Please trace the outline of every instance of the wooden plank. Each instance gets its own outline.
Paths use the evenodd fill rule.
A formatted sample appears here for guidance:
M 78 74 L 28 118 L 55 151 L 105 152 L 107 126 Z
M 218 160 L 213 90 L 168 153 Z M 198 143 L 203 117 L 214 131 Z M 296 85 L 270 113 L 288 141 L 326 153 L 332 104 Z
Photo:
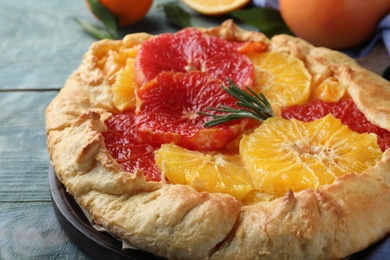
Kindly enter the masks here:
M 95 39 L 85 32 L 74 20 L 75 18 L 100 25 L 87 8 L 84 1 L 74 0 L 61 1 L 45 0 L 38 1 L 24 0 L 19 1 L 9 0 L 2 0 L 0 11 L 0 39 L 2 39 L 0 46 L 1 57 L 0 62 L 0 89 L 25 89 L 60 88 L 71 73 L 78 67 L 84 54 Z M 134 31 L 147 31 L 151 33 L 159 31 L 168 31 L 165 27 L 161 28 L 161 20 L 165 20 L 162 13 L 154 6 L 149 15 L 151 18 L 144 21 L 135 27 L 131 27 L 121 30 L 121 36 Z
M 41 89 L 60 88 L 68 77 L 79 65 L 83 55 L 87 50 L 92 42 L 97 41 L 85 32 L 74 22 L 75 18 L 96 24 L 100 24 L 86 8 L 84 1 L 75 0 L 59 1 L 45 0 L 39 1 L 23 0 L 19 1 L 9 0 L 2 0 L 0 11 L 0 37 L 2 41 L 0 45 L 2 56 L 0 60 L 0 89 Z M 120 29 L 120 38 L 129 33 L 145 31 L 154 34 L 165 32 L 173 32 L 179 29 L 168 21 L 158 5 L 170 0 L 156 0 L 145 18 L 135 25 Z M 213 17 L 203 16 L 192 12 L 193 15 L 201 19 L 205 27 L 217 26 L 228 17 Z M 383 71 L 383 65 L 370 64 L 370 69 L 379 73 Z M 388 54 L 381 59 L 389 65 Z M 238 23 L 245 28 L 254 30 L 252 27 Z
M 0 172 L 2 185 L 0 185 L 0 201 L 50 201 L 47 177 L 48 172 L 49 158 L 46 146 L 46 138 L 44 112 L 47 106 L 57 93 L 55 92 L 0 92 Z
M 74 20 L 75 18 L 96 24 L 100 24 L 88 10 L 84 2 L 79 0 L 56 1 L 50 0 L 33 1 L 29 0 L 2 0 L 0 11 L 0 37 L 1 41 L 0 48 L 1 57 L 0 62 L 0 89 L 43 89 L 60 88 L 71 73 L 78 67 L 84 54 L 96 39 L 87 34 Z M 170 0 L 156 0 L 144 19 L 135 25 L 120 29 L 119 34 L 121 38 L 128 33 L 143 32 L 154 34 L 177 31 L 179 28 L 168 21 L 157 5 Z M 212 17 L 202 16 L 193 12 L 194 15 L 202 19 L 205 27 L 218 25 L 227 17 Z
M 57 93 L 53 92 L 1 92 L 0 97 L 0 178 L 1 179 L 0 192 L 0 259 L 89 259 L 86 255 L 76 247 L 66 235 L 56 219 L 51 202 L 48 181 L 48 171 L 49 159 L 46 147 L 46 139 L 44 113 L 47 106 Z
M 0 203 L 0 259 L 8 260 L 15 259 L 90 259 L 85 254 L 74 245 L 64 232 L 57 220 L 50 202 L 29 202 L 27 203 Z
M 76 69 L 82 58 L 83 54 L 95 39 L 86 34 L 73 20 L 77 17 L 84 20 L 95 20 L 86 8 L 84 1 L 73 0 L 61 1 L 44 0 L 40 1 L 23 0 L 19 1 L 7 0 L 2 0 L 0 11 L 0 37 L 2 41 L 0 45 L 0 51 L 2 55 L 0 62 L 0 88 L 8 89 L 17 88 L 46 88 L 61 87 L 63 83 L 71 72 Z
M 75 17 L 89 22 L 98 23 L 86 8 L 84 1 L 74 0 L 61 1 L 45 0 L 38 1 L 28 0 L 1 0 L 0 9 L 0 50 L 1 54 L 0 65 L 0 259 L 89 259 L 68 238 L 59 224 L 53 211 L 48 184 L 48 173 L 49 157 L 47 153 L 44 112 L 47 106 L 57 93 L 53 91 L 41 92 L 28 91 L 18 92 L 1 92 L 7 90 L 47 90 L 60 88 L 69 76 L 79 65 L 83 55 L 95 39 L 88 35 L 73 21 Z M 171 0 L 155 0 L 152 8 L 144 20 L 137 24 L 120 30 L 121 37 L 129 33 L 144 31 L 154 34 L 165 32 L 173 32 L 179 29 L 168 22 L 157 5 Z M 380 54 L 376 54 L 369 65 L 381 72 L 383 65 L 379 69 L 377 64 L 388 64 L 388 55 L 383 56 L 383 47 Z M 218 25 L 226 18 L 213 18 L 197 15 L 205 22 L 205 27 Z M 378 62 L 377 58 L 384 62 Z

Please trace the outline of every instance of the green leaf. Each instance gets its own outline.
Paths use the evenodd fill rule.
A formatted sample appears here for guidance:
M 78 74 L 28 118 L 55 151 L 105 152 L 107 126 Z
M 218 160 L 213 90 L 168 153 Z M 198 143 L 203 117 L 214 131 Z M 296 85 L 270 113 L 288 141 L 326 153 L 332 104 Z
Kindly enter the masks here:
M 108 32 L 106 28 L 96 25 L 82 21 L 78 19 L 75 19 L 76 22 L 86 31 L 91 35 L 96 38 L 100 40 L 103 39 L 114 39 L 112 35 Z
M 109 10 L 97 0 L 88 0 L 91 10 L 96 17 L 104 24 L 107 29 L 108 32 L 115 40 L 118 36 L 118 18 L 114 15 L 112 14 L 110 10 Z
M 182 28 L 189 27 L 203 27 L 204 25 L 200 20 L 192 16 L 187 12 L 179 5 L 178 1 L 174 1 L 162 4 L 161 5 L 162 7 L 166 17 L 168 21 Z
M 280 11 L 272 9 L 266 8 L 251 8 L 253 9 L 240 10 L 229 13 L 234 17 L 245 23 L 259 29 L 263 33 L 269 38 L 277 34 L 287 34 L 294 35 L 287 26 L 284 21 L 280 13 Z

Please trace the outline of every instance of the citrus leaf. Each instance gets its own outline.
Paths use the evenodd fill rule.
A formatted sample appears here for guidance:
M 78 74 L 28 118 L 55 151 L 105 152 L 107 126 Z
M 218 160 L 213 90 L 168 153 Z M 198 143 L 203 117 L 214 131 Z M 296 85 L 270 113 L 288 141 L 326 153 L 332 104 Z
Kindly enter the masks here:
M 272 37 L 273 35 L 280 34 L 285 34 L 294 35 L 287 26 L 284 21 L 279 11 L 274 9 L 266 8 L 250 8 L 252 9 L 234 11 L 234 12 L 229 13 L 234 17 L 245 23 L 259 29 L 263 33 L 268 37 Z
M 86 22 L 82 21 L 78 19 L 75 19 L 76 23 L 77 23 L 86 31 L 91 35 L 96 38 L 100 40 L 103 39 L 114 39 L 113 37 L 107 29 L 103 27 L 99 26 Z
M 204 26 L 202 22 L 198 19 L 192 16 L 187 12 L 179 5 L 178 1 L 174 1 L 162 4 L 161 5 L 162 7 L 166 17 L 167 17 L 168 21 L 182 28 L 189 27 L 200 27 Z
M 88 0 L 89 5 L 92 12 L 105 26 L 107 29 L 109 33 L 114 39 L 118 37 L 118 18 L 114 15 L 105 6 L 101 4 L 99 0 Z

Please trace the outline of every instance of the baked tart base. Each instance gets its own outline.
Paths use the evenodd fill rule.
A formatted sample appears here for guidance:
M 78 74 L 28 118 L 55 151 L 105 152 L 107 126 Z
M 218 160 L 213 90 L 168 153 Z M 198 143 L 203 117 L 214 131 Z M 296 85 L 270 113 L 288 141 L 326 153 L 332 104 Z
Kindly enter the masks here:
M 93 44 L 85 55 L 81 65 L 69 78 L 64 87 L 48 107 L 46 113 L 47 142 L 51 161 L 58 178 L 75 200 L 92 214 L 95 221 L 117 237 L 130 243 L 135 247 L 165 258 L 178 259 L 327 259 L 343 258 L 363 249 L 385 237 L 390 231 L 390 149 L 385 150 L 380 161 L 360 174 L 351 173 L 337 178 L 332 184 L 315 189 L 306 189 L 296 192 L 291 191 L 276 199 L 245 205 L 239 200 L 229 194 L 200 192 L 187 185 L 147 181 L 141 170 L 137 170 L 132 174 L 123 171 L 120 165 L 115 161 L 106 147 L 103 133 L 108 129 L 104 122 L 110 115 L 120 112 L 115 105 L 109 80 L 99 67 L 96 55 L 102 48 L 138 44 L 154 36 L 138 34 L 127 37 L 122 41 L 103 41 Z M 270 40 L 260 33 L 243 31 L 228 20 L 218 28 L 198 29 L 204 34 L 217 36 L 230 41 L 253 41 L 270 51 L 288 54 L 302 60 L 312 76 L 312 85 L 331 76 L 347 87 L 347 92 L 359 109 L 371 123 L 390 131 L 390 83 L 379 76 L 360 67 L 351 59 L 340 53 L 322 48 L 316 48 L 297 38 L 284 35 L 276 36 Z

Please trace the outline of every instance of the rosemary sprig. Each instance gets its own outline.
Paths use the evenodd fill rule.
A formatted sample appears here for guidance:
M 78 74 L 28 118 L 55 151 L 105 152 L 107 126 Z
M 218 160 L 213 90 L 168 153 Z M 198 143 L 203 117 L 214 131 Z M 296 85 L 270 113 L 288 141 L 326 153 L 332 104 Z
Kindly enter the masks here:
M 226 87 L 222 85 L 222 89 L 229 94 L 238 100 L 237 105 L 247 109 L 237 109 L 222 105 L 219 104 L 216 108 L 206 108 L 209 110 L 219 112 L 225 114 L 213 114 L 202 112 L 203 115 L 211 116 L 215 118 L 209 121 L 204 124 L 205 127 L 213 126 L 234 120 L 244 118 L 249 118 L 254 119 L 259 121 L 263 121 L 270 117 L 274 117 L 274 113 L 270 104 L 266 98 L 261 91 L 258 95 L 251 89 L 247 85 L 246 88 L 249 92 L 249 93 L 239 88 L 228 78 L 229 85 Z

